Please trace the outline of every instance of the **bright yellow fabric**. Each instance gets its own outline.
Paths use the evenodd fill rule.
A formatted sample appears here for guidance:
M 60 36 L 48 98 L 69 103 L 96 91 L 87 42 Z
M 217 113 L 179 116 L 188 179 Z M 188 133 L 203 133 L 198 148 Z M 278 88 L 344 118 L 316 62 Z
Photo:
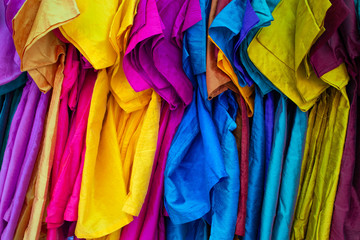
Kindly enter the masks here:
M 150 100 L 147 95 L 140 96 L 148 99 L 149 103 L 132 112 L 127 112 L 120 108 L 114 96 L 110 94 L 107 101 L 109 89 L 109 81 L 105 70 L 101 70 L 95 85 L 88 123 L 88 132 L 86 141 L 87 147 L 86 152 L 79 206 L 79 217 L 76 229 L 76 236 L 83 238 L 97 238 L 113 232 L 128 224 L 132 219 L 132 215 L 138 215 L 146 195 L 155 154 L 160 114 L 160 97 L 153 91 Z M 131 107 L 137 105 L 130 102 Z
M 77 5 L 81 13 L 79 17 L 72 21 L 60 27 L 61 32 L 87 59 L 95 69 L 100 69 L 112 66 L 115 62 L 117 55 L 109 41 L 109 34 L 112 21 L 121 1 L 117 0 L 96 1 L 80 0 L 76 0 Z
M 46 92 L 54 85 L 54 81 L 59 65 L 64 64 L 60 62 L 60 56 L 65 54 L 66 47 L 64 43 L 57 39 L 55 35 L 50 31 L 73 19 L 79 15 L 79 11 L 74 0 L 27 0 L 13 20 L 13 24 L 14 34 L 13 32 L 14 43 L 21 60 L 21 71 L 27 71 L 31 75 L 41 91 Z
M 146 195 L 150 179 L 156 149 L 160 117 L 161 99 L 159 95 L 151 89 L 137 93 L 131 87 L 126 78 L 122 68 L 122 61 L 130 31 L 136 11 L 137 1 L 123 1 L 115 15 L 110 28 L 110 42 L 118 56 L 113 67 L 100 70 L 94 88 L 87 127 L 86 150 L 79 205 L 79 217 L 75 232 L 76 237 L 91 239 L 97 238 L 106 240 L 118 239 L 120 234 L 120 228 L 132 221 L 133 217 L 139 214 Z
M 270 26 L 260 30 L 248 47 L 248 53 L 250 58 L 257 68 L 282 92 L 298 105 L 301 110 L 306 111 L 313 106 L 320 95 L 329 85 L 317 77 L 310 67 L 306 58 L 312 45 L 324 31 L 323 23 L 327 10 L 331 5 L 329 0 L 286 0 L 282 0 L 278 5 L 273 13 L 274 20 Z
M 323 93 L 319 103 L 314 106 L 310 113 L 306 143 L 302 167 L 299 187 L 299 191 L 292 230 L 291 239 L 328 239 L 330 230 L 334 202 L 336 193 L 338 178 L 346 135 L 348 116 L 350 107 L 345 88 L 339 91 L 332 88 Z

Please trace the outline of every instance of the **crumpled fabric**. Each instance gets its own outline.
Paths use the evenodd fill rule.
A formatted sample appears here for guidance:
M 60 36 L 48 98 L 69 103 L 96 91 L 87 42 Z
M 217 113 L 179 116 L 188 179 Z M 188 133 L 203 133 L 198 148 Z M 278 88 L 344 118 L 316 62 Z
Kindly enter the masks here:
M 15 46 L 21 60 L 20 71 L 27 71 L 37 84 L 41 91 L 46 92 L 54 86 L 54 79 L 59 78 L 61 74 L 58 70 L 60 65 L 63 65 L 63 56 L 65 53 L 65 45 L 50 31 L 70 21 L 79 15 L 75 0 L 69 0 L 65 2 L 61 1 L 43 0 L 44 1 L 26 0 L 13 19 L 13 37 Z
M 241 34 L 238 42 L 234 48 L 234 64 L 237 69 L 242 73 L 245 81 L 250 85 L 255 82 L 264 96 L 275 88 L 271 82 L 257 69 L 250 59 L 247 50 L 250 43 L 253 39 L 260 28 L 269 26 L 273 18 L 271 14 L 277 4 L 278 4 L 279 0 L 260 0 L 256 1 L 251 1 L 251 8 L 249 5 L 247 8 L 246 22 L 248 26 L 253 26 L 251 29 L 249 29 L 244 39 L 241 39 Z M 245 18 L 244 23 L 245 25 Z M 255 26 L 252 25 L 256 24 Z
M 165 239 L 165 225 L 163 199 L 164 170 L 169 149 L 177 128 L 180 123 L 186 107 L 192 100 L 192 84 L 182 69 L 182 61 L 181 57 L 182 49 L 182 38 L 184 31 L 193 25 L 201 19 L 201 12 L 199 2 L 194 0 L 174 1 L 156 1 L 150 0 L 139 3 L 138 14 L 134 24 L 135 25 L 139 19 L 138 27 L 142 26 L 141 31 L 135 31 L 136 27 L 132 29 L 129 45 L 124 58 L 124 70 L 132 87 L 137 91 L 146 89 L 150 87 L 157 91 L 161 97 L 165 100 L 162 105 L 158 146 L 155 157 L 154 166 L 147 195 L 143 206 L 138 217 L 121 231 L 121 239 Z M 147 18 L 143 19 L 145 11 L 150 14 L 145 14 Z
M 109 32 L 117 31 L 121 22 L 113 22 L 115 16 L 122 13 L 119 9 L 121 1 L 117 0 L 112 0 L 104 2 L 96 1 L 89 2 L 84 0 L 76 0 L 76 3 L 78 10 L 81 14 L 75 19 L 66 24 L 59 27 L 60 31 L 69 42 L 74 45 L 91 64 L 96 69 L 101 69 L 109 67 L 115 64 L 118 52 L 116 52 L 116 46 L 109 41 Z M 129 9 L 129 16 L 133 16 L 137 9 Z M 129 1 L 129 4 L 132 5 L 136 1 Z M 64 7 L 69 3 L 63 3 Z M 122 46 L 124 43 L 120 43 Z M 121 49 L 123 52 L 125 49 Z
M 109 37 L 109 41 L 117 54 L 115 63 L 111 68 L 99 70 L 91 101 L 86 138 L 86 150 L 81 185 L 78 220 L 75 231 L 75 235 L 80 238 L 120 239 L 120 228 L 133 221 L 133 216 L 138 214 L 143 204 L 148 186 L 156 149 L 156 141 L 158 134 L 160 115 L 160 96 L 150 89 L 136 93 L 131 87 L 123 71 L 122 64 L 127 44 L 127 39 L 136 11 L 137 1 L 121 2 L 108 28 L 108 33 L 102 33 Z M 81 53 L 87 57 L 91 52 Z M 108 16 L 103 16 L 106 22 Z M 90 6 L 96 8 L 97 4 Z M 69 36 L 64 35 L 69 41 Z
M 239 91 L 246 102 L 248 106 L 248 114 L 250 118 L 253 114 L 254 104 L 254 87 L 245 86 L 243 82 L 239 84 L 239 74 L 233 66 L 234 61 L 232 52 L 234 47 L 236 34 L 239 34 L 242 29 L 242 21 L 245 13 L 246 5 L 251 3 L 250 2 L 236 1 L 231 1 L 217 14 L 215 16 L 209 28 L 209 38 L 213 44 L 215 44 L 214 48 L 215 53 L 209 51 L 210 57 L 214 58 L 214 53 L 217 58 L 217 67 L 227 75 L 227 77 L 222 77 L 218 78 L 213 89 L 208 87 L 209 96 L 213 97 L 228 89 Z M 211 77 L 212 73 L 210 71 L 207 76 Z M 231 80 L 233 87 L 228 84 Z M 232 12 L 239 12 L 239 14 L 232 14 Z M 230 20 L 229 17 L 235 18 Z M 210 24 L 211 19 L 210 17 L 209 22 Z
M 14 43 L 12 37 L 12 31 L 8 28 L 6 20 L 6 11 L 5 4 L 1 2 L 0 11 L 0 34 L 2 41 L 2 47 L 0 50 L 0 59 L 1 63 L 0 68 L 1 78 L 0 85 L 6 84 L 14 80 L 21 75 L 20 66 L 20 60 L 15 48 Z
M 306 57 L 313 43 L 325 30 L 323 24 L 324 19 L 327 11 L 332 4 L 328 1 L 321 1 L 318 5 L 312 2 L 291 0 L 289 1 L 281 1 L 273 11 L 274 20 L 271 25 L 260 30 L 250 44 L 248 48 L 248 54 L 251 60 L 258 69 L 284 94 L 304 111 L 309 110 L 315 103 L 320 95 L 329 85 L 317 77 L 310 67 Z
M 58 239 L 64 236 L 60 230 L 64 221 L 76 221 L 77 219 L 79 193 L 80 189 L 75 187 L 77 179 L 81 180 L 85 148 L 86 129 L 92 93 L 96 78 L 96 71 L 84 69 L 84 63 L 80 64 L 80 60 L 78 55 L 74 46 L 69 45 L 68 48 L 64 72 L 64 78 L 60 100 L 60 107 L 58 121 L 59 122 L 58 129 L 53 167 L 52 170 L 51 181 L 52 181 L 46 219 L 48 231 L 47 232 L 47 239 Z
M 46 94 L 42 94 L 30 77 L 23 91 L 23 92 L 9 132 L 9 137 L 4 155 L 4 161 L 1 170 L 0 177 L 1 181 L 0 188 L 1 195 L 0 208 L 0 215 L 2 220 L 0 223 L 1 239 L 12 239 L 15 229 L 18 216 L 23 202 L 30 178 L 39 149 L 44 127 L 45 118 L 51 93 Z

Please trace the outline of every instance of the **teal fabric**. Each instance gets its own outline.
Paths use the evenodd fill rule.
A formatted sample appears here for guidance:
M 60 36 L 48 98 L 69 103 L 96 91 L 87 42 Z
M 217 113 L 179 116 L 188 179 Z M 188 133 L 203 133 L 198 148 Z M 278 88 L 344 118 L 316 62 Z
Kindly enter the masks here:
M 291 137 L 287 150 L 286 158 L 283 164 L 283 168 L 281 176 L 281 184 L 279 197 L 275 221 L 273 227 L 272 239 L 276 240 L 289 239 L 297 196 L 299 184 L 303 154 L 305 146 L 307 128 L 308 118 L 307 113 L 303 112 L 293 104 L 293 108 L 296 108 L 293 126 L 291 131 L 289 134 Z
M 276 208 L 280 186 L 282 165 L 285 157 L 287 130 L 288 126 L 287 121 L 287 100 L 285 96 L 281 95 L 276 111 L 275 118 L 274 134 L 274 138 L 271 155 L 269 163 L 267 177 L 265 183 L 265 187 L 263 203 L 261 215 L 261 225 L 259 233 L 260 239 L 271 239 L 271 234 L 273 222 L 276 214 Z
M 26 73 L 22 73 L 18 78 L 6 84 L 0 86 L 0 93 L 2 101 L 1 105 L 0 120 L 0 144 L 1 148 L 0 157 L 0 166 L 2 165 L 3 159 L 4 154 L 6 146 L 12 120 L 20 100 L 22 94 L 22 90 L 28 78 Z
M 273 145 L 265 187 L 261 217 L 261 222 L 259 234 L 259 239 L 289 239 L 292 221 L 298 189 L 301 167 L 307 127 L 307 113 L 302 112 L 298 107 L 284 96 L 281 95 L 277 108 L 275 118 L 274 138 Z

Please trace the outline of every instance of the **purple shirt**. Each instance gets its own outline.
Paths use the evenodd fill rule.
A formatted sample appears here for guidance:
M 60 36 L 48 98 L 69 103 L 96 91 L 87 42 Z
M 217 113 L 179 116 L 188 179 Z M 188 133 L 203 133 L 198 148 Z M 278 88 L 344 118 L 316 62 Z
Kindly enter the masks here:
M 137 91 L 153 88 L 164 100 L 162 107 L 158 140 L 158 145 L 155 156 L 153 171 L 150 181 L 148 193 L 139 216 L 134 218 L 133 222 L 123 228 L 121 234 L 121 239 L 165 239 L 165 234 L 163 198 L 164 171 L 168 152 L 174 135 L 184 113 L 185 108 L 192 100 L 192 85 L 182 68 L 182 42 L 183 32 L 201 19 L 201 11 L 199 1 L 195 0 L 140 0 L 137 13 L 134 20 L 134 25 L 130 34 L 129 44 L 124 57 L 123 68 L 130 85 Z
M 42 137 L 45 119 L 51 93 L 45 94 L 41 93 L 34 81 L 30 77 L 24 89 L 18 108 L 14 116 L 10 131 L 8 144 L 4 156 L 4 164 L 0 173 L 1 184 L 0 189 L 1 198 L 0 203 L 0 216 L 2 220 L 0 223 L 1 239 L 12 239 L 15 231 L 31 176 L 38 153 Z

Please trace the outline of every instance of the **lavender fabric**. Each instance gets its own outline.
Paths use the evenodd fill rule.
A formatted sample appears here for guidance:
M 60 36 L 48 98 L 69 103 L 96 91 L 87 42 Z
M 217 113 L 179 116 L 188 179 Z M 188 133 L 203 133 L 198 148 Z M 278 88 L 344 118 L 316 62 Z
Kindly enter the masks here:
M 6 13 L 4 4 L 0 4 L 0 38 L 2 42 L 0 50 L 0 86 L 10 82 L 14 80 L 21 74 L 20 67 L 20 59 L 15 49 L 12 37 L 12 33 L 9 29 L 7 24 L 9 23 L 11 26 L 11 20 L 8 22 L 5 21 Z M 10 14 L 14 16 L 16 13 L 14 9 L 15 14 Z
M 37 157 L 41 142 L 45 118 L 50 97 L 50 93 L 45 94 L 41 93 L 37 86 L 30 77 L 24 89 L 23 94 L 13 120 L 9 135 L 9 139 L 4 156 L 4 164 L 1 170 L 0 175 L 1 182 L 0 187 L 1 200 L 0 201 L 0 215 L 1 219 L 0 224 L 1 239 L 12 239 L 17 225 L 17 221 L 19 217 L 34 165 Z

